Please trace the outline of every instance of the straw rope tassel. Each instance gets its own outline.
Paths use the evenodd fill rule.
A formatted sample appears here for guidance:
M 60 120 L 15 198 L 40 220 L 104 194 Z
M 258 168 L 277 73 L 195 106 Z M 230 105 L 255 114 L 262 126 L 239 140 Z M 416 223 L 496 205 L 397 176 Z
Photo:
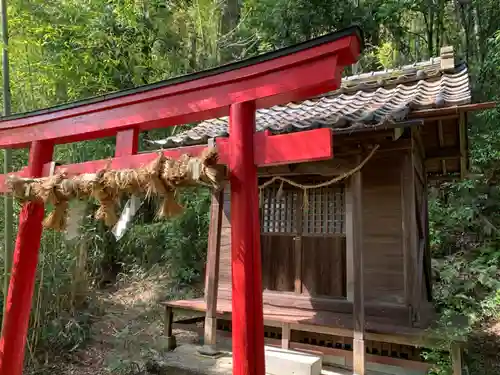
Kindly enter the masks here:
M 183 155 L 177 160 L 165 157 L 162 152 L 148 165 L 135 169 L 111 170 L 111 161 L 107 163 L 106 167 L 96 173 L 83 174 L 69 177 L 65 172 L 53 174 L 54 167 L 50 176 L 41 178 L 23 178 L 13 175 L 7 181 L 7 185 L 13 196 L 21 201 L 40 201 L 51 204 L 55 207 L 45 220 L 45 226 L 62 232 L 66 226 L 69 200 L 95 198 L 100 206 L 95 214 L 96 218 L 104 221 L 107 226 L 113 226 L 118 219 L 116 208 L 119 198 L 127 194 L 138 195 L 145 195 L 147 199 L 154 195 L 162 199 L 159 212 L 159 217 L 172 217 L 182 212 L 183 208 L 177 201 L 178 195 L 178 188 L 199 185 L 205 186 L 215 190 L 221 190 L 226 176 L 226 168 L 218 163 L 218 155 L 216 150 L 209 148 L 204 151 L 200 157 L 192 157 L 188 155 Z

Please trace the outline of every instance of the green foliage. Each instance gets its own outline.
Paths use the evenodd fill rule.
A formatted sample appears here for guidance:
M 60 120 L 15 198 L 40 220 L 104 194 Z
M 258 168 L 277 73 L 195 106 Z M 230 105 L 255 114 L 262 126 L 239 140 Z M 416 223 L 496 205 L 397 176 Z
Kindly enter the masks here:
M 487 340 L 489 327 L 495 324 L 500 316 L 500 276 L 498 271 L 500 264 L 500 243 L 499 239 L 500 217 L 498 213 L 500 208 L 500 193 L 496 177 L 500 158 L 500 136 L 498 125 L 500 113 L 497 109 L 482 112 L 471 119 L 470 137 L 473 178 L 462 182 L 442 185 L 435 189 L 430 204 L 431 228 L 431 244 L 434 258 L 434 271 L 437 278 L 434 288 L 435 305 L 440 309 L 440 334 L 447 339 L 445 347 L 453 337 L 464 336 L 469 339 L 468 357 L 471 373 L 478 374 L 495 374 L 494 366 L 485 359 L 484 349 L 476 343 Z M 498 100 L 500 93 L 497 88 L 500 81 L 500 37 L 498 33 L 487 39 L 484 58 L 472 71 L 477 73 L 473 77 L 474 92 L 482 100 Z M 439 351 L 426 352 L 426 358 L 440 364 L 438 374 L 450 373 L 449 362 Z M 458 326 L 456 322 L 459 317 L 467 317 L 467 324 Z
M 182 284 L 189 284 L 199 280 L 206 257 L 207 240 L 209 220 L 208 209 L 210 202 L 210 196 L 206 190 L 184 191 L 182 199 L 185 210 L 183 215 L 165 222 L 145 222 L 139 219 L 137 224 L 133 226 L 119 244 L 118 257 L 126 268 L 139 264 L 145 267 L 151 267 L 156 264 L 164 264 L 169 267 L 169 272 L 175 282 Z
M 482 100 L 500 100 L 500 8 L 497 0 L 473 0 L 469 6 L 461 6 L 458 1 L 435 0 L 353 0 L 346 1 L 305 0 L 141 0 L 73 0 L 25 1 L 9 1 L 10 46 L 13 111 L 19 112 L 42 108 L 117 90 L 154 82 L 289 45 L 356 23 L 361 25 L 365 34 L 365 52 L 357 67 L 358 72 L 393 67 L 438 55 L 440 46 L 452 44 L 457 54 L 469 62 L 475 98 Z M 113 280 L 117 273 L 146 273 L 151 266 L 165 267 L 176 285 L 184 285 L 201 281 L 207 242 L 209 195 L 204 189 L 184 192 L 181 198 L 187 209 L 181 217 L 167 221 L 155 221 L 156 202 L 146 202 L 125 237 L 117 242 L 103 225 L 92 220 L 95 203 L 88 203 L 80 237 L 68 243 L 61 235 L 48 232 L 43 237 L 30 331 L 30 361 L 34 364 L 40 351 L 74 351 L 88 336 L 91 320 L 84 311 L 92 311 L 94 305 L 93 290 Z M 443 184 L 434 188 L 430 204 L 432 249 L 437 280 L 434 292 L 435 302 L 442 314 L 442 327 L 447 338 L 465 333 L 471 336 L 478 326 L 498 317 L 498 257 L 500 221 L 500 192 L 497 185 L 500 162 L 500 113 L 499 109 L 486 111 L 469 119 L 473 178 L 459 183 Z M 56 146 L 55 158 L 63 164 L 110 157 L 114 154 L 114 138 Z M 168 136 L 186 127 L 182 125 L 141 134 L 141 139 Z M 441 371 L 448 371 L 450 362 L 440 352 L 429 351 L 426 358 L 438 363 Z M 19 169 L 27 163 L 27 150 L 14 150 L 13 169 Z M 467 316 L 470 323 L 463 329 L 449 329 L 456 316 Z

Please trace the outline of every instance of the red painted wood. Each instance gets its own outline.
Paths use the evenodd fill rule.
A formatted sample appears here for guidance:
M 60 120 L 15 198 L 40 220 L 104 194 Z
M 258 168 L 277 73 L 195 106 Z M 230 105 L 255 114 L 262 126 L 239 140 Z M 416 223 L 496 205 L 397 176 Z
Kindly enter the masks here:
M 233 375 L 264 375 L 264 347 L 262 339 L 264 335 L 262 297 L 260 266 L 255 263 L 260 262 L 259 247 L 260 228 L 257 220 L 258 214 L 258 205 L 257 170 L 254 160 L 253 136 L 255 129 L 255 106 L 252 102 L 232 104 L 230 112 L 230 160 L 229 160 L 231 192 L 231 251 L 232 273 L 232 329 Z
M 42 232 L 42 222 L 44 215 L 44 205 L 38 202 L 29 202 L 24 204 L 20 214 L 19 226 L 13 260 L 13 265 L 7 300 L 6 312 L 0 347 L 0 375 L 21 375 L 23 370 L 24 354 L 35 280 L 39 249 Z M 40 142 L 34 142 L 30 150 L 28 174 L 34 177 L 41 176 L 44 163 L 51 161 L 54 145 Z
M 28 169 L 27 167 L 23 167 L 22 169 L 16 172 L 10 173 L 8 175 L 2 174 L 0 174 L 0 193 L 6 193 L 7 191 L 5 183 L 7 178 L 7 176 L 14 175 L 16 175 L 20 177 L 28 177 Z
M 260 167 L 265 166 L 296 163 L 306 161 L 314 161 L 332 159 L 333 152 L 332 130 L 325 128 L 297 133 L 270 136 L 263 132 L 254 135 L 254 163 Z M 110 168 L 117 169 L 137 168 L 147 164 L 157 157 L 156 152 L 133 155 L 126 153 L 130 150 L 134 151 L 133 143 L 138 144 L 129 132 L 128 136 L 117 137 L 117 155 L 114 159 L 90 161 L 78 164 L 64 165 L 56 167 L 56 172 L 64 170 L 71 175 L 86 173 L 94 173 L 105 167 L 110 163 Z M 177 158 L 186 153 L 195 156 L 200 155 L 206 146 L 191 146 L 174 149 L 164 150 L 163 154 L 169 157 Z M 216 142 L 220 157 L 220 162 L 227 165 L 229 161 L 229 138 L 218 138 Z M 5 184 L 5 175 L 0 175 L 0 193 L 7 191 Z M 48 176 L 50 171 L 50 162 L 43 167 L 43 176 Z M 27 171 L 24 169 L 14 174 L 24 177 L 28 176 Z
M 130 129 L 118 132 L 116 138 L 116 142 L 115 157 L 120 157 L 137 154 L 138 148 L 139 131 L 135 129 Z
M 153 99 L 220 86 L 228 83 L 237 82 L 253 78 L 259 75 L 275 71 L 283 71 L 288 67 L 332 56 L 340 56 L 340 65 L 344 66 L 352 64 L 358 56 L 360 49 L 360 42 L 354 34 L 340 39 L 291 54 L 280 57 L 235 70 L 182 83 L 159 88 L 93 103 L 72 108 L 34 116 L 0 122 L 0 129 L 20 127 L 66 118 L 79 116 L 93 112 L 106 110 L 135 103 L 148 101 Z
M 298 100 L 335 89 L 340 81 L 337 55 L 351 55 L 352 58 L 342 58 L 343 62 L 354 62 L 355 55 L 353 49 L 359 50 L 359 43 L 356 37 L 352 36 L 330 43 L 248 67 L 189 82 L 130 96 L 107 100 L 107 106 L 104 102 L 86 105 L 87 111 L 78 108 L 19 119 L 0 122 L 0 148 L 11 147 L 22 147 L 31 141 L 52 139 L 59 143 L 79 141 L 115 135 L 117 131 L 133 127 L 142 130 L 178 125 L 227 115 L 230 104 L 247 101 L 255 101 L 258 108 Z
M 268 132 L 259 132 L 254 135 L 254 161 L 257 166 L 261 167 L 285 164 L 290 164 L 311 161 L 327 160 L 333 158 L 333 142 L 332 129 L 327 128 L 313 130 L 295 133 L 276 135 L 272 135 Z M 219 138 L 217 141 L 217 147 L 224 151 L 229 149 L 230 138 Z M 226 156 L 224 155 L 224 161 Z

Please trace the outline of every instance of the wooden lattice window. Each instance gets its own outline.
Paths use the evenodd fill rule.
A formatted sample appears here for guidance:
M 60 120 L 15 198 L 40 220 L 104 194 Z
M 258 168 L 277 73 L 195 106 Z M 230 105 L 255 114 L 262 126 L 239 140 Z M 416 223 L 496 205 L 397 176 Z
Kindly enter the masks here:
M 304 212 L 303 223 L 303 234 L 341 234 L 345 233 L 345 196 L 344 187 L 340 185 L 333 186 L 308 190 L 308 209 Z
M 343 185 L 337 185 L 315 189 L 309 189 L 307 192 L 307 206 L 304 210 L 304 198 L 302 190 L 295 188 L 285 188 L 278 195 L 279 185 L 272 185 L 265 188 L 261 193 L 261 227 L 263 233 L 321 234 L 345 234 L 345 193 Z
M 296 233 L 298 224 L 298 198 L 299 194 L 298 190 L 283 189 L 281 193 L 278 195 L 279 186 L 270 186 L 262 190 L 261 197 L 262 201 L 261 222 L 262 233 Z

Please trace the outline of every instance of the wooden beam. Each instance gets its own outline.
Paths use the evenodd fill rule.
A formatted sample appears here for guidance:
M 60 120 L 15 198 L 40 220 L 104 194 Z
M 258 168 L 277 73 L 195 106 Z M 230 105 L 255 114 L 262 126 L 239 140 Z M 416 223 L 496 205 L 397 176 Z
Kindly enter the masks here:
M 438 120 L 438 140 L 440 148 L 442 148 L 444 145 L 444 136 L 442 122 L 441 120 Z M 442 169 L 443 175 L 447 175 L 446 161 L 447 160 L 441 160 Z
M 424 160 L 426 157 L 426 152 L 424 142 L 422 138 L 422 132 L 421 127 L 416 128 L 412 129 L 413 147 L 416 147 L 419 153 L 421 159 Z
M 233 375 L 265 375 L 263 310 L 262 301 L 262 271 L 260 237 L 259 200 L 257 182 L 257 170 L 254 160 L 254 154 L 258 150 L 254 147 L 255 117 L 255 103 L 247 102 L 232 105 L 230 111 L 230 154 L 231 220 L 231 260 L 232 282 L 232 334 L 233 356 Z
M 165 320 L 164 333 L 166 337 L 167 341 L 167 350 L 170 351 L 174 350 L 176 347 L 176 339 L 174 335 L 173 334 L 173 327 L 174 317 L 173 308 L 169 306 L 165 306 Z
M 302 292 L 302 237 L 297 235 L 294 239 L 294 249 L 295 271 L 294 286 L 294 290 L 295 294 L 300 295 Z M 298 227 L 301 228 L 301 225 Z
M 128 129 L 117 133 L 116 140 L 115 157 L 122 157 L 137 154 L 138 150 L 138 145 L 139 131 L 136 129 Z
M 56 144 L 100 138 L 114 135 L 119 131 L 131 128 L 146 130 L 196 122 L 228 115 L 230 106 L 235 103 L 254 102 L 257 108 L 264 108 L 279 104 L 301 100 L 337 89 L 340 84 L 343 67 L 354 62 L 360 50 L 360 41 L 357 32 L 352 31 L 341 36 L 318 38 L 315 45 L 305 43 L 291 51 L 283 50 L 209 71 L 182 77 L 151 89 L 96 102 L 89 102 L 66 109 L 47 111 L 21 118 L 7 119 L 0 122 L 0 148 L 23 147 L 33 141 L 52 140 Z
M 453 375 L 462 375 L 462 349 L 460 344 L 455 342 L 451 344 L 451 348 L 450 352 L 452 364 L 452 369 Z
M 323 160 L 328 160 L 333 158 L 333 142 L 332 129 L 328 128 L 324 128 L 307 131 L 273 136 L 267 131 L 254 133 L 254 164 L 260 167 L 265 166 L 282 165 Z M 217 146 L 227 150 L 228 138 L 219 138 L 217 141 Z
M 282 326 L 282 335 L 281 348 L 284 349 L 290 349 L 291 333 L 291 325 L 288 323 L 283 323 Z
M 448 159 L 456 159 L 460 158 L 461 154 L 460 153 L 460 149 L 456 147 L 441 147 L 443 148 L 435 149 L 431 149 L 427 151 L 425 161 L 432 161 Z
M 352 191 L 352 221 L 353 225 L 352 242 L 353 247 L 352 252 L 354 261 L 353 274 L 354 283 L 353 308 L 354 329 L 353 338 L 353 369 L 355 374 L 360 375 L 364 375 L 366 366 L 365 349 L 365 314 L 364 307 L 363 246 L 364 239 L 363 234 L 363 212 L 362 197 L 363 193 L 362 180 L 362 172 L 359 171 L 351 177 Z M 359 157 L 357 162 L 361 163 L 361 157 Z
M 296 298 L 302 295 L 303 289 L 302 272 L 303 260 L 302 241 L 303 215 L 299 213 L 297 216 L 297 221 L 296 232 L 294 238 L 293 244 L 294 258 L 294 291 Z M 303 195 L 299 194 L 297 198 L 296 207 L 303 207 Z M 263 303 L 264 301 L 264 295 L 263 297 Z M 266 293 L 267 291 L 263 292 Z
M 327 312 L 351 315 L 353 310 L 353 302 L 343 299 L 336 299 L 321 297 L 314 297 L 303 295 L 289 294 L 266 290 L 263 293 L 263 304 L 270 308 L 274 307 L 297 309 L 309 311 L 316 310 Z M 365 316 L 385 318 L 391 320 L 395 325 L 406 326 L 410 326 L 410 321 L 408 320 L 409 310 L 407 306 L 376 302 L 365 302 Z M 231 291 L 225 288 L 220 288 L 218 294 L 219 300 L 231 300 Z
M 204 348 L 205 351 L 215 352 L 216 338 L 217 297 L 219 273 L 221 234 L 223 206 L 224 202 L 224 190 L 212 194 L 212 201 L 210 211 L 210 225 L 208 237 L 207 264 L 206 271 L 205 294 L 205 300 L 207 307 L 205 320 L 204 341 L 204 346 L 210 348 Z
M 486 102 L 482 103 L 476 103 L 464 105 L 456 106 L 441 108 L 437 108 L 420 110 L 411 112 L 408 116 L 409 119 L 413 119 L 424 118 L 427 120 L 428 117 L 435 118 L 447 115 L 457 115 L 462 112 L 469 112 L 495 108 L 499 104 L 496 102 Z
M 461 112 L 459 120 L 459 131 L 460 153 L 460 174 L 463 180 L 466 176 L 468 171 L 467 170 L 467 127 L 466 114 Z
M 354 251 L 356 230 L 354 220 L 354 210 L 355 208 L 353 198 L 353 185 L 352 180 L 349 180 L 345 190 L 345 209 L 346 231 L 346 300 L 352 303 L 354 300 L 354 261 Z
M 355 163 L 347 158 L 340 158 L 334 157 L 333 159 L 322 161 L 283 165 L 267 167 L 262 167 L 258 169 L 258 177 L 270 177 L 278 175 L 283 176 L 298 176 L 306 174 L 311 174 L 325 176 L 331 176 L 340 175 L 347 172 L 355 167 Z
M 416 274 L 415 272 L 418 241 L 416 233 L 417 229 L 415 199 L 415 178 L 413 153 L 409 153 L 404 156 L 401 169 L 401 196 L 402 218 L 403 249 L 404 267 L 404 279 L 405 299 L 408 306 L 412 306 L 414 302 L 413 288 L 416 281 Z
M 297 163 L 308 161 L 327 160 L 333 158 L 333 149 L 332 130 L 325 128 L 297 133 L 271 136 L 267 133 L 259 133 L 254 135 L 254 164 L 261 167 Z M 64 171 L 69 175 L 75 175 L 87 173 L 95 173 L 107 167 L 118 170 L 132 168 L 139 168 L 149 163 L 155 159 L 160 151 L 134 155 L 124 155 L 123 150 L 120 146 L 119 156 L 112 159 L 90 161 L 77 164 L 63 165 L 57 166 L 55 173 Z M 205 150 L 207 146 L 188 146 L 179 148 L 165 150 L 161 151 L 166 157 L 177 158 L 186 153 L 192 156 L 198 156 Z M 221 164 L 229 164 L 229 144 L 227 138 L 219 138 L 216 142 L 216 146 L 219 152 L 219 159 Z M 0 193 L 7 191 L 5 184 L 6 175 L 0 175 Z M 50 163 L 46 163 L 43 168 L 42 176 L 48 176 L 50 171 Z M 120 144 L 133 140 L 129 132 L 128 138 L 119 138 Z M 27 172 L 22 170 L 14 174 L 21 177 Z M 316 147 L 309 147 L 312 143 Z M 128 143 L 126 147 L 131 147 Z

